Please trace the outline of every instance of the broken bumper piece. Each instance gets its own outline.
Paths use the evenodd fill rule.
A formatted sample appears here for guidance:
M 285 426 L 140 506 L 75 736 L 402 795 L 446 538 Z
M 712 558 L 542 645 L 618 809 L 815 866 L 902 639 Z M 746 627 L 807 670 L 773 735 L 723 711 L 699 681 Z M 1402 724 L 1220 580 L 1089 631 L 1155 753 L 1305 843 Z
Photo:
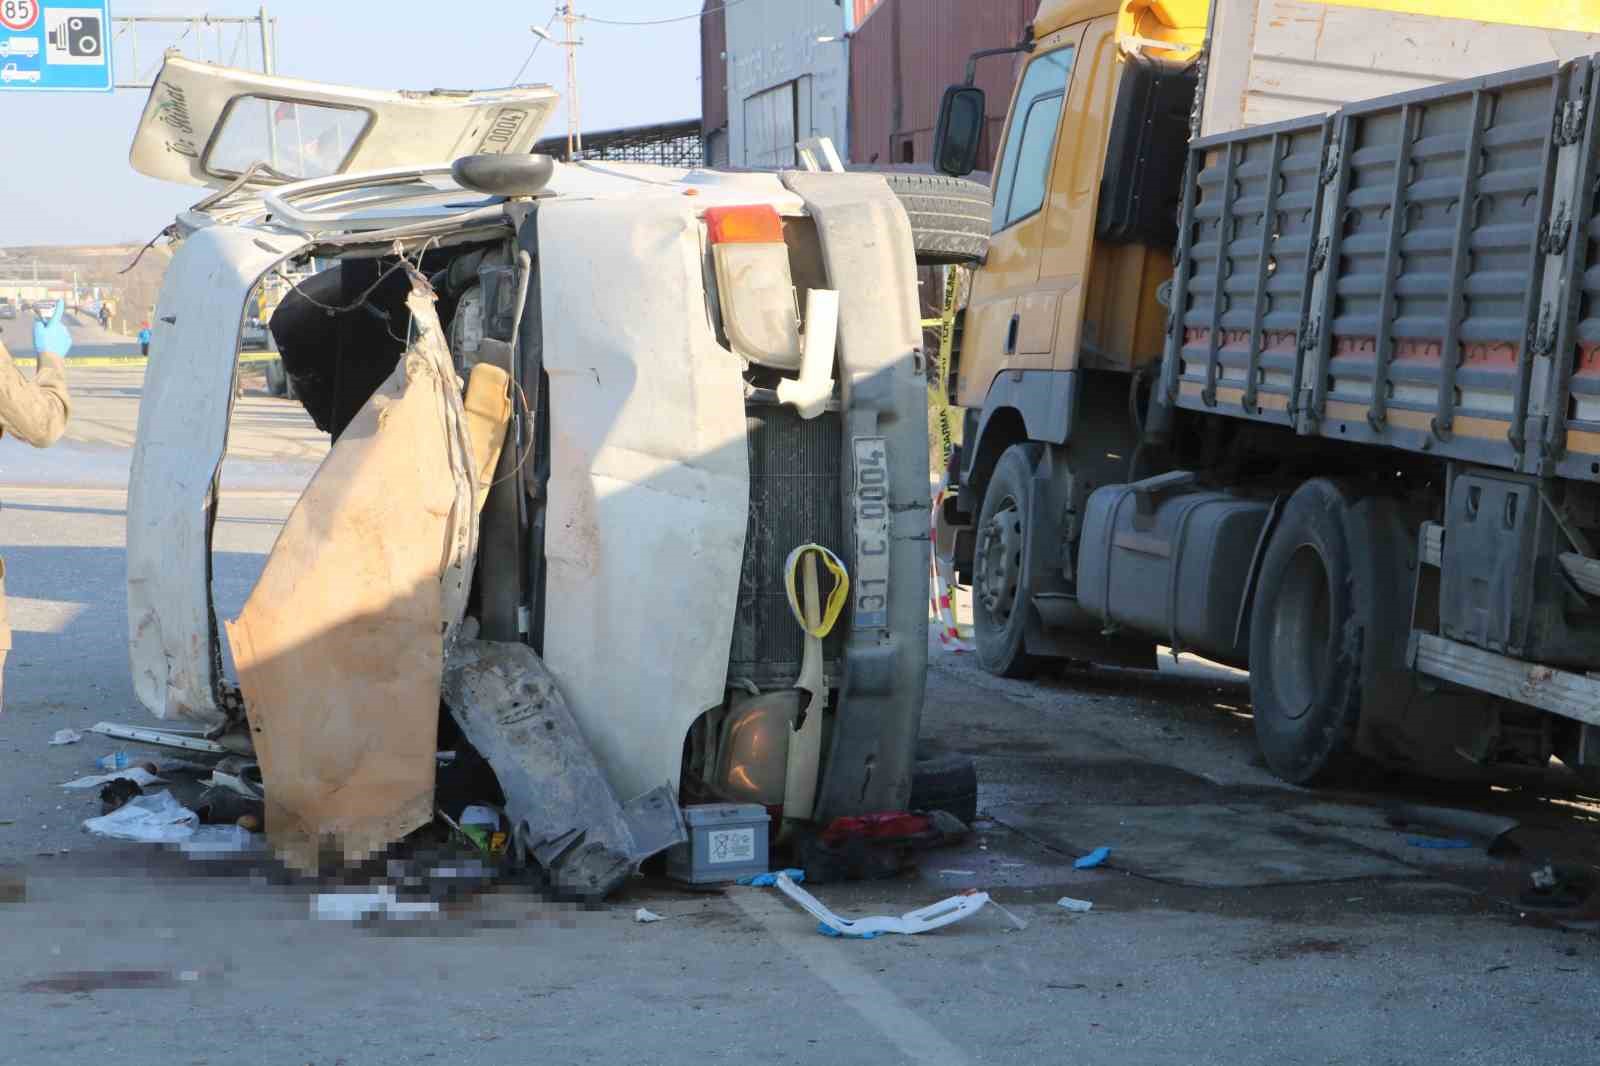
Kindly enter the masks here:
M 665 783 L 624 804 L 620 802 L 597 763 L 553 677 L 533 649 L 521 644 L 462 640 L 449 654 L 443 680 L 444 700 L 465 735 L 489 763 L 505 794 L 514 857 L 537 863 L 549 880 L 549 888 L 559 896 L 600 899 L 616 889 L 647 858 L 688 838 L 672 787 Z

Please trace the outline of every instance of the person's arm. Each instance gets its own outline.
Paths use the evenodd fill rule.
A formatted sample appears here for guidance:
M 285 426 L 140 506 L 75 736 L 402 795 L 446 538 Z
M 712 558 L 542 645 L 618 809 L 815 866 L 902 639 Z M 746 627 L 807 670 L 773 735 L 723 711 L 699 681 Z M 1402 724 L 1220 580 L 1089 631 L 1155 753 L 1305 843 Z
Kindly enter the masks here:
M 31 381 L 24 377 L 4 345 L 0 341 L 0 431 L 12 434 L 35 447 L 48 447 L 64 435 L 70 411 L 70 398 L 66 381 L 64 357 L 71 343 L 65 327 L 61 322 L 62 305 L 58 302 L 56 311 L 47 322 L 36 327 L 37 366 Z

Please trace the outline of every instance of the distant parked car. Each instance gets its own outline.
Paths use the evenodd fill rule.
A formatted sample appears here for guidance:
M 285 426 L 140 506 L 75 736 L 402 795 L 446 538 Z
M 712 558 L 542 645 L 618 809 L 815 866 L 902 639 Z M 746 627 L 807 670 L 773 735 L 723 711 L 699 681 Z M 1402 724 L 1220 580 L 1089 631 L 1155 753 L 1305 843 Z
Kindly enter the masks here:
M 33 37 L 13 37 L 0 40 L 0 58 L 16 56 L 30 57 L 38 57 L 40 47 L 38 39 Z
M 30 82 L 35 83 L 39 82 L 41 75 L 38 70 L 27 70 L 19 69 L 15 63 L 6 63 L 0 70 L 0 81 L 7 82 Z
M 16 305 L 8 299 L 0 302 L 0 319 L 15 319 L 17 315 Z

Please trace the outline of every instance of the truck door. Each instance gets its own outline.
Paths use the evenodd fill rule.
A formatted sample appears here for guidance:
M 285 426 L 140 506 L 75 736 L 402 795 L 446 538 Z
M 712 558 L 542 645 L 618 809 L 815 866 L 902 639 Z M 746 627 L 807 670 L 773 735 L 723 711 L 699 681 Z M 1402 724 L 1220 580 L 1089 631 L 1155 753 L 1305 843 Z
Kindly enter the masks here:
M 968 359 L 961 375 L 972 391 L 961 396 L 964 405 L 980 407 L 993 379 L 1004 370 L 1051 370 L 1059 294 L 1037 292 L 1056 145 L 1075 56 L 1082 33 L 1081 26 L 1046 41 L 1024 68 L 1010 113 L 993 183 L 992 236 L 987 261 L 975 275 L 968 311 Z

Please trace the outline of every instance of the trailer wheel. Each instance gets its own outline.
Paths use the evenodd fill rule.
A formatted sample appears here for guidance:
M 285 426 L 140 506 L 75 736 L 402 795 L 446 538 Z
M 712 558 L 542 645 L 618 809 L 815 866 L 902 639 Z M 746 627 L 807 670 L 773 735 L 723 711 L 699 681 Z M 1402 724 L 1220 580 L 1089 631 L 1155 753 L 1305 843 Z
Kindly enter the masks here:
M 989 187 L 969 180 L 937 174 L 885 171 L 882 175 L 899 198 L 909 217 L 917 262 L 923 265 L 968 264 L 981 261 L 987 252 L 991 229 L 992 201 Z
M 988 482 L 974 534 L 975 541 L 972 586 L 973 616 L 978 658 L 985 670 L 998 676 L 1016 678 L 1031 676 L 1040 662 L 1026 652 L 1024 642 L 1029 605 L 1024 567 L 1024 537 L 1029 525 L 1028 486 L 1036 463 L 1032 447 L 1025 444 L 1012 445 L 1002 454 Z
M 1354 502 L 1334 482 L 1320 479 L 1307 482 L 1292 495 L 1270 540 L 1261 565 L 1250 629 L 1250 683 L 1256 737 L 1270 769 L 1288 782 L 1306 785 L 1340 778 L 1354 768 L 1356 731 L 1361 709 L 1364 648 L 1370 630 L 1374 603 L 1371 580 L 1358 581 L 1357 566 L 1370 566 L 1370 552 L 1356 550 L 1360 536 Z

